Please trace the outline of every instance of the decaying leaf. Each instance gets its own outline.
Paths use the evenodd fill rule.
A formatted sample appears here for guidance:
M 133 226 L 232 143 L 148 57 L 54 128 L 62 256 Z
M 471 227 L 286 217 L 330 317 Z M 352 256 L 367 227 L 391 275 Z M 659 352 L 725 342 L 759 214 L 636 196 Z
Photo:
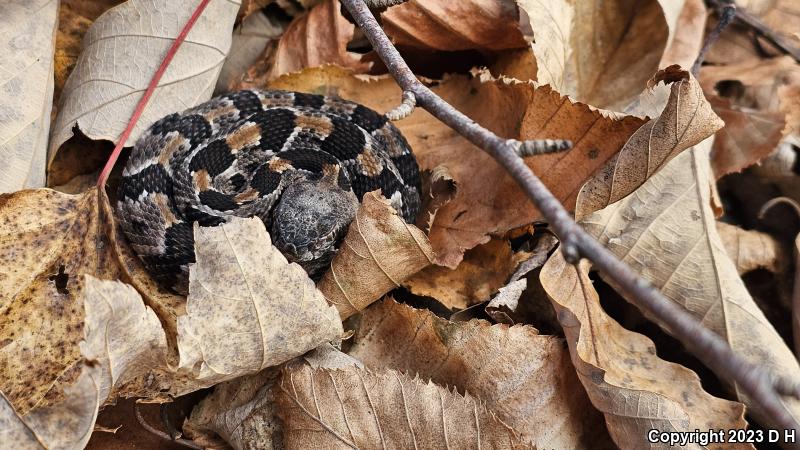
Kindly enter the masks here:
M 80 195 L 69 195 L 46 189 L 38 189 L 0 195 L 0 261 L 11 262 L 0 265 L 0 313 L 0 387 L 19 413 L 24 415 L 35 406 L 48 404 L 60 399 L 59 386 L 72 383 L 77 375 L 76 365 L 80 359 L 79 343 L 84 337 L 83 277 L 87 274 L 102 278 L 113 279 L 119 276 L 104 230 L 104 218 L 99 209 L 98 191 L 94 189 Z
M 239 219 L 234 218 L 221 226 L 209 228 L 195 226 L 195 250 L 197 262 L 190 268 L 189 289 L 185 315 L 178 317 L 178 347 L 180 355 L 179 368 L 193 372 L 198 383 L 206 386 L 282 363 L 311 349 L 324 342 L 339 338 L 343 331 L 337 310 L 329 305 L 300 265 L 291 263 L 273 246 L 263 223 L 259 218 Z
M 330 304 L 335 305 L 343 319 L 365 308 L 391 290 L 397 287 L 410 276 L 432 263 L 435 256 L 427 238 L 421 230 L 405 222 L 391 206 L 389 202 L 375 191 L 364 195 L 362 202 L 339 251 L 331 263 L 331 266 L 317 285 Z
M 753 230 L 746 230 L 734 225 L 721 222 L 716 222 L 716 228 L 727 254 L 733 262 L 740 275 L 756 269 L 762 268 L 775 273 L 782 272 L 788 266 L 789 257 L 781 244 L 769 234 Z
M 527 158 L 527 163 L 561 201 L 571 209 L 580 186 L 600 167 L 618 151 L 643 121 L 634 117 L 613 118 L 606 113 L 572 101 L 546 86 L 538 87 L 533 83 L 504 79 L 494 79 L 486 72 L 480 72 L 472 77 L 454 76 L 447 78 L 432 89 L 458 109 L 504 138 L 562 138 L 572 140 L 575 145 L 570 152 Z M 489 240 L 489 235 L 497 235 L 532 222 L 541 216 L 508 174 L 491 157 L 418 107 L 409 118 L 396 123 L 409 142 L 422 168 L 429 169 L 442 165 L 446 166 L 459 186 L 455 199 L 438 211 L 429 237 L 440 264 L 456 268 L 464 251 Z M 381 77 L 356 76 L 336 67 L 323 67 L 281 77 L 270 87 L 341 96 L 364 104 L 378 111 L 386 111 L 396 106 L 402 94 L 394 81 Z
M 671 83 L 671 92 L 667 103 L 659 117 L 652 119 L 636 131 L 620 152 L 607 162 L 599 172 L 581 188 L 576 207 L 576 218 L 579 219 L 594 211 L 601 209 L 631 193 L 679 153 L 706 138 L 725 124 L 715 115 L 696 80 L 687 72 L 676 66 L 672 66 L 657 73 L 652 81 L 655 85 L 660 82 Z
M 475 49 L 486 50 L 497 50 L 523 47 L 527 45 L 518 27 L 518 14 L 516 6 L 512 0 L 469 0 L 459 1 L 437 0 L 411 0 L 407 3 L 388 9 L 382 16 L 382 26 L 396 45 L 448 51 Z
M 374 370 L 385 367 L 417 375 L 441 385 L 453 386 L 480 399 L 503 421 L 540 448 L 610 448 L 600 416 L 590 405 L 576 378 L 563 341 L 553 336 L 539 336 L 531 326 L 491 325 L 485 321 L 452 322 L 439 318 L 425 310 L 417 310 L 385 298 L 364 312 L 350 353 Z
M 448 170 L 445 166 L 437 166 L 432 169 L 421 172 L 422 184 L 422 207 L 417 219 L 416 224 L 419 228 L 428 233 L 431 231 L 437 212 L 445 205 L 454 199 L 458 189 L 458 185 Z
M 586 230 L 643 277 L 648 280 L 666 296 L 683 307 L 704 325 L 724 338 L 737 353 L 758 365 L 785 376 L 800 376 L 800 367 L 780 336 L 754 303 L 726 252 L 718 233 L 710 203 L 710 184 L 712 180 L 708 155 L 711 142 L 707 141 L 678 156 L 631 195 L 585 218 L 582 223 Z M 793 415 L 800 416 L 800 401 L 783 397 L 784 402 Z M 759 419 L 769 423 L 761 412 L 737 391 L 739 396 Z M 651 317 L 657 324 L 660 318 Z
M 242 78 L 247 70 L 256 62 L 270 44 L 277 41 L 284 32 L 284 24 L 275 18 L 259 12 L 248 16 L 233 31 L 230 51 L 223 64 L 218 78 L 216 82 L 215 94 L 220 94 L 233 89 Z
M 284 370 L 277 395 L 278 411 L 284 426 L 283 442 L 286 449 L 324 448 L 328 449 L 361 448 L 480 448 L 490 449 L 532 448 L 474 398 L 391 370 L 371 371 L 356 368 L 328 369 L 312 369 L 306 365 Z
M 513 255 L 510 243 L 503 239 L 493 239 L 466 252 L 463 259 L 456 269 L 437 265 L 428 266 L 401 283 L 414 294 L 432 297 L 447 307 L 453 309 L 463 309 L 487 299 L 506 283 L 518 264 Z
M 59 5 L 57 0 L 7 0 L 0 3 L 0 104 L 0 193 L 9 192 L 21 189 L 44 186 L 47 147 L 53 92 L 53 53 L 57 23 L 57 13 Z
M 704 391 L 696 374 L 683 366 L 658 359 L 653 343 L 645 336 L 626 330 L 604 312 L 600 306 L 600 299 L 588 276 L 588 262 L 584 261 L 577 267 L 566 263 L 561 252 L 555 252 L 542 269 L 540 278 L 556 310 L 570 346 L 570 353 L 578 375 L 594 406 L 604 413 L 609 432 L 618 446 L 631 449 L 652 448 L 652 444 L 647 441 L 647 433 L 651 428 L 663 431 L 686 431 L 715 429 L 746 428 L 743 405 L 714 397 Z
M 107 11 L 93 23 L 84 38 L 81 54 L 64 88 L 51 137 L 48 161 L 52 162 L 58 148 L 73 135 L 73 127 L 77 126 L 88 138 L 117 141 L 131 116 L 136 104 L 166 52 L 199 2 L 192 0 L 171 1 L 162 5 L 140 0 L 131 0 Z M 143 130 L 156 120 L 168 114 L 200 103 L 210 98 L 218 74 L 230 46 L 232 28 L 239 6 L 238 0 L 211 2 L 190 32 L 169 66 L 126 144 L 131 146 Z
M 537 81 L 543 84 L 550 84 L 553 89 L 578 101 L 606 109 L 621 110 L 643 90 L 647 81 L 658 68 L 658 64 L 671 38 L 670 32 L 674 27 L 682 7 L 683 1 L 630 0 L 570 2 L 566 1 L 516 0 L 527 15 L 534 37 L 532 49 L 537 61 Z

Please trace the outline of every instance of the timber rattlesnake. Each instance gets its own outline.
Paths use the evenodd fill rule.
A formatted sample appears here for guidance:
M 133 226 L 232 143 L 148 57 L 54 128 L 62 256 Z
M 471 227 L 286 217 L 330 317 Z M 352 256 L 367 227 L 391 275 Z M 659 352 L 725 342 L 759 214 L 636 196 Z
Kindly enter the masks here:
M 184 294 L 188 291 L 188 265 L 194 262 L 193 222 L 204 226 L 217 226 L 231 216 L 246 217 L 257 216 L 265 223 L 274 243 L 290 261 L 298 262 L 314 277 L 319 276 L 328 265 L 355 213 L 359 201 L 365 193 L 380 188 L 407 222 L 413 222 L 420 208 L 420 178 L 417 163 L 405 139 L 385 117 L 359 104 L 331 97 L 284 91 L 244 90 L 218 97 L 181 113 L 171 114 L 154 123 L 138 140 L 124 170 L 118 193 L 117 215 L 127 239 L 152 276 L 162 284 Z

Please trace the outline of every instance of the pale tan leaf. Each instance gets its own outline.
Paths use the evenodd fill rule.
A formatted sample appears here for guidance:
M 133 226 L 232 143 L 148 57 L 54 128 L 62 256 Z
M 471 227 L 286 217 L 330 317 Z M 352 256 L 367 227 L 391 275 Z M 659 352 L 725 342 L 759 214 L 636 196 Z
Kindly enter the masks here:
M 257 218 L 234 218 L 221 226 L 208 228 L 195 226 L 195 250 L 197 262 L 190 268 L 189 289 L 185 316 L 177 317 L 178 347 L 180 354 L 179 368 L 193 372 L 197 384 L 206 386 L 282 363 L 311 349 L 324 342 L 338 338 L 343 331 L 337 310 L 330 306 L 301 267 L 288 261 L 273 245 L 262 221 Z
M 427 238 L 421 230 L 405 222 L 391 205 L 389 201 L 375 191 L 364 195 L 362 202 L 343 242 L 330 267 L 318 284 L 318 288 L 329 302 L 336 307 L 343 319 L 365 308 L 391 290 L 399 286 L 409 277 L 433 262 L 435 256 Z
M 769 234 L 753 230 L 746 230 L 734 225 L 721 222 L 716 222 L 716 228 L 727 254 L 735 265 L 740 275 L 756 269 L 765 269 L 775 273 L 782 272 L 788 265 L 789 257 L 781 244 Z
M 0 388 L 23 416 L 34 406 L 48 404 L 60 398 L 60 386 L 72 383 L 78 375 L 75 369 L 80 359 L 79 343 L 84 336 L 83 275 L 88 274 L 98 277 L 113 279 L 120 275 L 103 229 L 105 220 L 101 212 L 96 188 L 79 195 L 69 195 L 46 189 L 39 189 L 0 195 L 0 268 L 0 343 Z
M 575 216 L 579 219 L 612 203 L 631 193 L 679 153 L 711 135 L 725 124 L 714 113 L 704 95 L 699 83 L 687 72 L 674 65 L 654 75 L 653 83 L 671 83 L 671 91 L 668 102 L 659 117 L 652 119 L 636 131 L 620 152 L 607 162 L 600 171 L 582 187 L 578 196 Z
M 537 61 L 537 81 L 542 84 L 549 84 L 556 90 L 578 101 L 605 109 L 621 110 L 644 89 L 647 81 L 658 68 L 658 64 L 671 38 L 670 32 L 675 26 L 684 1 L 631 0 L 570 2 L 565 0 L 548 1 L 536 0 L 516 0 L 527 15 L 534 37 L 532 49 Z
M 107 403 L 113 401 L 122 396 L 148 395 L 156 389 L 146 380 L 153 375 L 152 369 L 165 367 L 167 362 L 167 340 L 159 320 L 155 313 L 143 303 L 141 296 L 130 286 L 116 281 L 99 280 L 87 274 L 85 282 L 85 339 L 80 345 L 82 355 L 100 369 L 97 378 L 100 399 Z
M 586 230 L 643 277 L 648 280 L 666 296 L 683 307 L 706 327 L 723 337 L 734 351 L 756 364 L 784 376 L 800 376 L 800 366 L 781 338 L 753 301 L 726 252 L 719 235 L 710 205 L 710 184 L 712 180 L 708 155 L 710 139 L 688 151 L 682 153 L 628 197 L 585 218 L 582 222 Z M 800 401 L 782 397 L 786 406 L 795 417 L 800 417 Z M 769 423 L 765 416 L 737 390 L 737 394 L 763 423 Z
M 215 88 L 215 94 L 220 94 L 228 91 L 240 81 L 244 74 L 259 58 L 264 52 L 268 45 L 278 40 L 284 31 L 284 25 L 277 19 L 260 12 L 248 16 L 233 31 L 230 51 L 223 64 Z
M 604 312 L 600 305 L 600 300 L 588 276 L 588 262 L 584 260 L 578 267 L 565 263 L 561 252 L 555 252 L 542 269 L 540 279 L 552 301 L 569 343 L 570 351 L 578 376 L 595 407 L 604 413 L 609 432 L 618 446 L 624 449 L 664 448 L 647 440 L 648 430 L 690 432 L 694 430 L 745 428 L 743 405 L 714 397 L 704 391 L 696 374 L 683 366 L 665 361 L 657 357 L 653 343 L 645 336 L 626 330 Z
M 463 309 L 487 299 L 505 284 L 518 265 L 513 256 L 510 243 L 506 240 L 500 239 L 495 239 L 469 250 L 464 254 L 464 258 L 455 269 L 437 265 L 428 266 L 404 281 L 402 285 L 415 294 L 434 298 L 447 307 L 453 309 Z
M 644 121 L 634 117 L 615 117 L 582 104 L 573 102 L 546 86 L 538 87 L 533 83 L 504 79 L 494 79 L 486 72 L 480 72 L 471 77 L 451 76 L 432 89 L 474 120 L 505 138 L 557 138 L 570 139 L 576 144 L 570 152 L 526 158 L 526 162 L 560 200 L 571 210 L 580 186 L 600 167 L 619 150 L 632 134 Z M 408 141 L 422 169 L 431 169 L 441 165 L 446 166 L 459 186 L 455 199 L 438 211 L 429 238 L 440 263 L 452 268 L 456 267 L 465 251 L 511 229 L 529 224 L 541 216 L 506 171 L 491 157 L 418 107 L 409 118 L 396 123 Z M 386 111 L 396 106 L 402 93 L 394 82 L 386 78 L 355 76 L 335 67 L 325 67 L 283 77 L 273 82 L 272 87 L 336 95 L 362 103 L 378 111 Z
M 666 67 L 674 64 L 683 67 L 691 67 L 702 49 L 705 32 L 705 26 L 708 13 L 703 0 L 684 0 L 683 4 L 674 27 L 671 27 L 672 38 L 667 48 L 664 52 L 658 67 Z M 679 3 L 668 0 L 662 0 L 661 5 L 665 8 L 676 8 Z
M 44 186 L 47 145 L 53 94 L 53 53 L 57 21 L 58 0 L 7 0 L 0 3 L 0 52 L 3 56 L 0 60 L 0 147 L 0 193 Z
M 283 422 L 283 443 L 287 449 L 323 448 L 328 449 L 361 448 L 409 448 L 430 449 L 463 448 L 500 449 L 532 448 L 474 398 L 391 370 L 371 371 L 356 368 L 330 369 L 312 369 L 306 365 L 284 370 L 277 397 L 278 412 Z
M 464 0 L 460 1 L 440 0 L 411 0 L 406 3 L 388 9 L 382 16 L 382 26 L 396 45 L 448 51 L 477 49 L 484 50 L 496 50 L 525 47 L 527 44 L 518 28 L 518 13 L 515 3 L 511 0 Z
M 480 399 L 503 421 L 540 448 L 611 448 L 600 414 L 591 406 L 576 377 L 563 341 L 553 336 L 541 336 L 530 326 L 491 325 L 485 321 L 452 322 L 439 318 L 425 310 L 418 310 L 386 299 L 364 311 L 350 354 L 375 370 L 386 367 L 403 372 L 412 373 L 441 385 L 454 386 L 461 392 L 468 392 Z
M 52 162 L 58 148 L 73 135 L 72 127 L 76 126 L 90 139 L 118 140 L 142 94 L 163 57 L 199 2 L 195 0 L 172 1 L 160 4 L 139 0 L 131 0 L 107 11 L 95 21 L 84 37 L 81 55 L 64 88 L 51 137 L 48 161 Z M 126 144 L 131 145 L 146 128 L 158 119 L 170 113 L 196 105 L 210 98 L 218 74 L 230 47 L 231 31 L 239 6 L 239 0 L 211 2 L 190 32 L 169 66 Z
M 796 48 L 800 48 L 800 38 L 797 37 L 797 30 L 800 29 L 800 5 L 794 0 L 741 0 L 737 2 L 737 7 L 742 8 L 748 12 L 757 16 L 769 29 L 785 38 L 788 43 Z

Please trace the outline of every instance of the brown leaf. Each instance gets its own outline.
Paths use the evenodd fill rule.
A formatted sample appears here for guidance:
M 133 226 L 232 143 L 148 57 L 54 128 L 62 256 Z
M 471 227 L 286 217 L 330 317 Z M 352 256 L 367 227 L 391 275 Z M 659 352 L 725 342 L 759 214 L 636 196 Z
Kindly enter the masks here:
M 684 150 L 696 144 L 712 134 L 725 124 L 715 115 L 696 80 L 687 72 L 674 65 L 664 70 L 658 72 L 652 80 L 654 84 L 659 82 L 672 83 L 669 99 L 660 116 L 649 121 L 635 132 L 620 152 L 607 162 L 599 172 L 582 187 L 578 196 L 575 218 L 580 219 L 590 213 L 601 209 L 633 192 L 674 157 Z
M 527 44 L 518 28 L 518 14 L 516 6 L 512 0 L 468 0 L 460 1 L 438 0 L 411 0 L 407 3 L 388 9 L 382 16 L 382 24 L 385 31 L 396 45 L 448 51 L 476 49 L 485 50 L 496 50 L 525 47 Z
M 311 369 L 308 365 L 284 370 L 277 399 L 279 414 L 284 426 L 283 442 L 287 449 L 324 448 L 328 449 L 353 448 L 420 448 L 427 449 L 476 447 L 491 449 L 532 448 L 475 399 L 391 370 L 373 372 L 358 368 L 328 369 Z
M 725 122 L 725 126 L 717 132 L 711 157 L 713 171 L 717 179 L 729 173 L 739 172 L 745 168 L 757 163 L 773 152 L 782 138 L 785 123 L 783 115 L 775 112 L 761 111 L 735 105 L 729 99 L 711 95 L 709 99 L 716 114 Z
M 761 367 L 786 376 L 800 376 L 800 367 L 787 346 L 753 301 L 728 256 L 717 232 L 713 212 L 710 206 L 710 185 L 712 181 L 708 156 L 709 139 L 678 156 L 631 195 L 585 218 L 582 223 L 586 230 L 636 272 L 657 287 L 667 297 L 684 308 L 705 326 L 725 339 L 735 352 Z M 738 396 L 764 424 L 770 421 L 735 388 Z M 795 414 L 800 414 L 800 401 L 783 397 L 784 405 Z M 650 317 L 657 323 L 662 323 L 658 317 Z M 556 291 L 547 290 L 553 297 Z
M 195 250 L 197 262 L 190 268 L 189 289 L 185 315 L 177 318 L 180 359 L 178 368 L 192 373 L 195 380 L 184 392 L 206 386 L 282 363 L 342 334 L 341 323 L 336 309 L 328 305 L 300 265 L 291 263 L 273 246 L 262 221 L 257 218 L 234 218 L 219 226 L 207 228 L 195 225 Z
M 683 5 L 674 28 L 672 39 L 662 57 L 658 67 L 666 67 L 670 65 L 678 65 L 684 67 L 691 67 L 696 59 L 703 45 L 703 40 L 705 33 L 705 26 L 708 14 L 703 0 L 684 0 Z M 662 7 L 674 7 L 677 2 L 661 1 Z
M 78 344 L 84 336 L 83 278 L 85 274 L 112 279 L 117 278 L 118 272 L 104 230 L 105 219 L 100 211 L 97 189 L 78 195 L 69 195 L 46 189 L 39 189 L 0 195 L 0 261 L 13 262 L 0 265 L 0 313 L 0 387 L 19 413 L 25 415 L 33 406 L 50 404 L 61 397 L 60 386 L 71 383 L 77 375 L 76 365 L 80 359 Z
M 386 367 L 403 372 L 415 373 L 440 385 L 454 386 L 461 392 L 467 392 L 479 398 L 503 421 L 540 448 L 610 448 L 600 416 L 590 405 L 576 378 L 563 341 L 553 336 L 541 336 L 530 326 L 491 325 L 482 319 L 455 323 L 439 318 L 425 310 L 418 310 L 386 299 L 364 311 L 350 354 L 374 369 Z
M 58 0 L 11 0 L 0 3 L 0 53 L 4 56 L 0 62 L 0 86 L 3 94 L 0 98 L 0 185 L 0 193 L 16 191 L 20 189 L 44 186 L 46 154 L 53 94 L 53 53 L 57 20 Z
M 560 138 L 572 140 L 576 145 L 570 152 L 529 158 L 525 161 L 561 201 L 571 209 L 579 188 L 602 164 L 618 151 L 643 121 L 634 117 L 613 118 L 606 113 L 572 101 L 547 87 L 505 79 L 492 79 L 486 71 L 472 77 L 450 76 L 432 90 L 476 121 L 505 138 Z M 504 169 L 491 157 L 418 107 L 408 119 L 397 122 L 423 169 L 431 169 L 440 165 L 446 166 L 460 187 L 455 199 L 439 210 L 429 237 L 440 263 L 455 269 L 465 251 L 487 241 L 490 235 L 497 235 L 535 221 L 540 215 Z M 356 76 L 337 68 L 325 67 L 283 77 L 275 81 L 270 87 L 336 95 L 362 103 L 379 111 L 386 111 L 397 105 L 401 94 L 397 84 L 386 78 Z
M 73 135 L 73 127 L 77 126 L 89 139 L 117 141 L 131 116 L 136 104 L 166 52 L 198 3 L 193 0 L 176 1 L 158 5 L 141 0 L 131 0 L 106 12 L 94 22 L 84 37 L 82 51 L 74 69 L 66 82 L 51 136 L 48 164 L 52 162 L 59 147 Z M 210 98 L 215 81 L 230 46 L 231 32 L 239 5 L 238 1 L 225 2 L 211 2 L 178 51 L 127 142 L 130 146 L 148 126 L 158 119 L 176 110 L 198 104 Z
M 647 81 L 656 70 L 668 43 L 683 2 L 663 1 L 616 0 L 611 2 L 595 1 L 570 2 L 566 0 L 549 1 L 531 0 L 516 0 L 527 15 L 534 37 L 532 49 L 537 61 L 537 81 L 542 84 L 550 84 L 552 88 L 579 101 L 598 107 L 620 111 L 643 90 Z
M 329 303 L 335 305 L 343 319 L 365 308 L 391 290 L 397 287 L 410 276 L 432 263 L 435 256 L 427 238 L 421 230 L 405 222 L 391 206 L 388 200 L 379 195 L 377 191 L 365 194 L 355 217 L 349 228 L 343 244 L 331 263 L 331 266 L 317 285 Z
M 785 270 L 788 265 L 789 257 L 780 242 L 768 234 L 753 230 L 746 230 L 734 225 L 716 221 L 716 228 L 727 254 L 736 266 L 738 274 L 743 274 L 756 269 L 765 269 L 775 273 L 779 273 Z
M 506 240 L 494 239 L 465 252 L 463 259 L 456 269 L 435 265 L 428 266 L 401 283 L 414 294 L 432 297 L 447 307 L 453 309 L 463 309 L 487 299 L 504 285 L 517 266 L 517 262 L 513 257 L 510 243 Z
M 259 12 L 248 16 L 233 31 L 230 51 L 222 66 L 219 77 L 216 82 L 215 94 L 220 94 L 235 89 L 236 85 L 240 82 L 249 68 L 259 60 L 270 45 L 274 45 L 280 38 L 284 31 L 285 25 L 277 19 Z
M 262 86 L 283 74 L 295 72 L 305 68 L 319 66 L 325 64 L 333 64 L 350 68 L 356 72 L 366 72 L 372 64 L 361 61 L 361 55 L 349 52 L 346 47 L 348 43 L 353 37 L 355 26 L 345 19 L 340 12 L 339 0 L 325 0 L 307 13 L 291 22 L 274 48 L 268 49 L 263 58 L 251 67 L 244 76 L 242 82 L 234 85 L 235 89 Z
M 453 178 L 448 169 L 444 166 L 437 166 L 432 169 L 422 171 L 421 175 L 422 181 L 422 207 L 415 224 L 421 229 L 427 233 L 431 231 L 437 212 L 445 205 L 454 199 L 458 190 L 458 184 Z
M 620 448 L 640 449 L 654 447 L 647 439 L 648 430 L 691 432 L 696 429 L 745 428 L 743 405 L 714 397 L 704 391 L 696 374 L 685 367 L 659 359 L 653 343 L 645 336 L 626 330 L 604 312 L 600 306 L 600 300 L 588 276 L 588 262 L 584 260 L 578 267 L 565 263 L 561 252 L 556 252 L 545 265 L 540 276 L 542 283 L 551 299 L 564 330 L 577 373 L 594 406 L 604 413 L 609 432 Z

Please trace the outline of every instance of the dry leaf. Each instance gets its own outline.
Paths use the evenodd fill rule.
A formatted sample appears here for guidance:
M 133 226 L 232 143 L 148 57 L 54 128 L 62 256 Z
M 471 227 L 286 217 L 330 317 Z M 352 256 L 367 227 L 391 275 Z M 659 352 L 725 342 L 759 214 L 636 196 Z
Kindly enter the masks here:
M 341 323 L 336 309 L 330 306 L 301 267 L 288 261 L 273 245 L 262 221 L 257 218 L 233 218 L 219 227 L 206 228 L 195 225 L 195 243 L 196 263 L 190 268 L 189 289 L 185 316 L 178 317 L 178 347 L 180 355 L 179 369 L 191 371 L 196 378 L 195 390 L 197 385 L 206 386 L 282 363 L 342 334 Z
M 585 229 L 639 274 L 659 289 L 664 295 L 683 307 L 704 325 L 724 338 L 736 353 L 767 370 L 787 376 L 800 376 L 800 366 L 781 338 L 754 303 L 727 254 L 717 231 L 713 212 L 710 206 L 710 184 L 712 180 L 708 156 L 711 141 L 707 141 L 681 154 L 629 196 L 585 218 L 582 222 Z M 737 394 L 764 425 L 771 422 L 737 390 Z M 800 401 L 783 397 L 784 403 L 794 415 L 800 417 Z M 652 317 L 653 322 L 660 323 L 658 318 Z M 547 290 L 553 296 L 555 291 Z
M 422 207 L 415 224 L 421 229 L 427 233 L 431 231 L 437 212 L 445 205 L 454 199 L 458 190 L 458 185 L 448 170 L 445 166 L 437 166 L 432 169 L 422 171 L 421 175 L 422 181 Z
M 590 448 L 613 447 L 602 443 L 608 440 L 600 416 L 590 405 L 576 378 L 563 341 L 553 336 L 541 336 L 530 326 L 490 325 L 487 321 L 475 320 L 454 323 L 440 318 L 425 310 L 418 310 L 386 299 L 364 311 L 350 354 L 375 370 L 386 367 L 403 372 L 412 373 L 441 385 L 454 386 L 461 392 L 467 392 L 483 401 L 503 421 L 540 448 Z
M 495 80 L 485 71 L 471 77 L 451 76 L 432 89 L 474 120 L 506 138 L 569 138 L 576 144 L 570 152 L 529 158 L 525 161 L 561 201 L 571 209 L 579 188 L 597 169 L 618 151 L 643 121 L 634 117 L 613 118 L 603 112 L 572 101 L 547 87 L 505 79 Z M 497 235 L 535 221 L 540 215 L 509 175 L 491 157 L 418 107 L 410 117 L 397 123 L 423 169 L 445 165 L 459 186 L 455 199 L 439 210 L 429 237 L 440 264 L 455 268 L 460 261 L 464 251 L 489 240 L 489 235 Z M 384 78 L 356 76 L 336 67 L 324 67 L 282 77 L 269 86 L 276 88 L 335 95 L 362 103 L 378 111 L 386 111 L 397 105 L 401 94 L 394 81 Z
M 797 36 L 797 30 L 800 29 L 800 7 L 795 0 L 738 0 L 737 6 L 758 17 L 771 31 L 776 32 L 788 41 L 788 43 L 796 48 L 800 48 L 800 40 Z
M 396 45 L 448 51 L 476 49 L 485 50 L 498 50 L 525 47 L 527 44 L 518 28 L 518 12 L 513 0 L 469 0 L 459 1 L 437 0 L 410 0 L 409 2 L 390 8 L 381 16 L 383 29 Z
M 510 276 L 518 266 L 513 256 L 510 243 L 506 240 L 493 239 L 466 252 L 463 259 L 456 269 L 435 265 L 428 266 L 401 283 L 413 293 L 417 295 L 432 297 L 450 309 L 463 309 L 475 304 L 486 300 L 507 282 Z
M 14 263 L 0 265 L 0 343 L 0 387 L 19 413 L 24 415 L 36 405 L 46 405 L 60 398 L 60 385 L 72 383 L 77 375 L 75 368 L 80 358 L 78 343 L 84 338 L 83 275 L 88 274 L 104 278 L 117 278 L 118 271 L 103 230 L 105 220 L 98 206 L 98 191 L 94 189 L 80 195 L 69 195 L 46 189 L 39 189 L 0 195 L 0 261 L 10 261 Z
M 166 366 L 167 343 L 164 331 L 156 314 L 142 302 L 141 296 L 131 286 L 115 281 L 99 280 L 87 274 L 85 284 L 85 339 L 80 345 L 82 356 L 99 369 L 97 381 L 101 399 L 107 403 L 115 400 L 119 397 L 146 396 L 157 389 L 149 379 L 154 375 L 152 369 Z
M 743 274 L 756 269 L 765 269 L 775 273 L 780 273 L 788 266 L 789 257 L 779 242 L 769 234 L 753 230 L 747 230 L 722 222 L 716 222 L 716 228 L 727 254 L 736 266 L 738 274 Z
M 259 12 L 246 17 L 243 22 L 234 29 L 229 53 L 225 60 L 216 83 L 215 94 L 220 94 L 231 90 L 241 79 L 250 66 L 254 64 L 264 52 L 270 43 L 277 41 L 284 32 L 284 25 L 278 19 Z
M 729 99 L 711 95 L 709 99 L 717 115 L 725 122 L 725 126 L 717 132 L 711 157 L 712 166 L 714 175 L 718 178 L 730 173 L 739 172 L 745 168 L 757 163 L 773 152 L 782 138 L 785 123 L 783 115 L 775 112 L 761 111 L 735 105 Z
M 578 267 L 565 263 L 561 252 L 555 252 L 542 269 L 540 278 L 556 310 L 569 344 L 573 363 L 580 379 L 594 406 L 604 413 L 609 432 L 618 446 L 627 449 L 662 448 L 647 441 L 647 432 L 653 428 L 663 432 L 675 431 L 690 432 L 694 430 L 745 428 L 743 405 L 711 396 L 703 390 L 696 374 L 685 367 L 658 358 L 653 343 L 645 336 L 626 330 L 604 312 L 600 306 L 600 300 L 588 276 L 588 262 L 584 260 Z
M 362 202 L 343 242 L 330 267 L 318 284 L 319 289 L 330 303 L 336 307 L 343 319 L 365 308 L 391 290 L 397 287 L 410 276 L 432 263 L 435 256 L 424 233 L 414 226 L 406 223 L 391 206 L 390 202 L 374 191 L 364 195 Z
M 330 369 L 312 369 L 306 365 L 284 370 L 277 397 L 279 414 L 284 426 L 283 443 L 287 449 L 323 448 L 328 449 L 359 448 L 419 448 L 423 449 L 468 448 L 503 449 L 532 448 L 475 399 L 391 370 L 373 372 L 358 368 Z
M 672 40 L 662 56 L 658 67 L 666 67 L 672 65 L 678 65 L 682 67 L 691 67 L 699 54 L 703 44 L 708 13 L 703 0 L 684 0 L 683 5 L 674 28 Z M 677 6 L 661 1 L 662 6 L 671 8 Z
M 3 56 L 0 64 L 0 143 L 0 193 L 16 191 L 21 189 L 44 186 L 47 145 L 53 94 L 53 54 L 57 21 L 58 0 L 7 0 L 0 3 L 0 52 Z
M 183 0 L 157 4 L 143 0 L 131 0 L 109 10 L 96 20 L 85 35 L 80 56 L 66 84 L 60 101 L 58 114 L 52 130 L 48 162 L 52 162 L 58 148 L 73 135 L 73 127 L 77 126 L 90 139 L 117 141 L 131 116 L 135 106 L 167 50 L 199 2 L 195 0 Z M 148 126 L 163 116 L 198 104 L 210 98 L 218 74 L 230 46 L 232 28 L 239 6 L 239 1 L 212 1 L 190 32 L 169 66 L 126 144 L 131 145 Z
M 347 51 L 347 44 L 352 40 L 355 26 L 342 16 L 340 12 L 339 0 L 325 0 L 307 13 L 291 22 L 274 48 L 268 48 L 261 60 L 255 63 L 242 78 L 242 82 L 233 84 L 235 89 L 263 86 L 283 74 L 298 71 L 305 68 L 319 66 L 325 64 L 334 64 L 350 68 L 356 72 L 366 72 L 372 63 L 362 62 L 361 55 Z
M 557 91 L 578 101 L 605 109 L 621 110 L 643 90 L 647 81 L 658 68 L 658 64 L 671 38 L 670 33 L 677 21 L 684 1 L 631 0 L 570 2 L 566 0 L 549 1 L 533 0 L 516 0 L 519 5 L 527 14 L 534 37 L 532 49 L 537 61 L 537 81 L 542 84 L 549 84 Z
M 590 180 L 581 188 L 576 207 L 576 218 L 580 219 L 590 213 L 599 210 L 631 193 L 679 153 L 706 138 L 725 124 L 715 115 L 696 80 L 687 72 L 674 65 L 657 73 L 652 83 L 662 82 L 671 83 L 671 92 L 667 104 L 659 117 L 652 119 L 634 133 L 621 151 L 616 155 Z

